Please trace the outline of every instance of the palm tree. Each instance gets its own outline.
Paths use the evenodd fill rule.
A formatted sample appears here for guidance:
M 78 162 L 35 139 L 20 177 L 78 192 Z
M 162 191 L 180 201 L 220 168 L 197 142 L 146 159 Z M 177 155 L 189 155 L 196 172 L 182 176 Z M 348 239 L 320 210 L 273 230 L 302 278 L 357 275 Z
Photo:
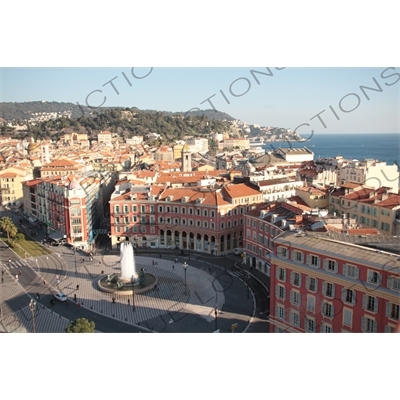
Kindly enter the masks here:
M 0 229 L 5 232 L 7 233 L 7 238 L 9 242 L 10 238 L 10 237 L 14 237 L 17 234 L 18 230 L 16 226 L 14 224 L 10 217 L 2 217 L 0 220 Z

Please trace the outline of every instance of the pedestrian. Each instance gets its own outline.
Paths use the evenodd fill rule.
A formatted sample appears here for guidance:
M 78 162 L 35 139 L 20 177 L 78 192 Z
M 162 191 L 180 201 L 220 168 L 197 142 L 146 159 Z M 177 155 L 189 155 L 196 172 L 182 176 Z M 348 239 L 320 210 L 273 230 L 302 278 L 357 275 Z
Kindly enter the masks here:
M 44 279 L 43 284 L 46 285 L 46 280 L 45 281 Z
M 4 274 L 4 270 L 3 268 L 1 274 L 2 272 L 2 277 Z
M 208 269 L 210 273 L 211 271 L 211 267 L 209 265 Z
M 40 296 L 39 293 L 37 293 L 36 298 L 38 300 L 40 300 Z
M 57 274 L 56 279 L 58 282 L 59 280 L 59 276 Z
M 112 297 L 112 303 L 115 303 L 115 297 Z
M 99 265 L 101 265 L 101 261 L 99 261 Z
M 78 301 L 77 307 L 78 305 L 78 309 L 80 309 L 80 303 Z
M 76 290 L 79 290 L 79 284 L 76 285 Z
M 1 283 L 4 283 L 4 278 L 2 276 L 1 281 Z
M 130 298 L 128 298 L 128 304 L 130 307 Z
M 173 264 L 172 267 L 173 271 L 175 267 L 174 266 Z
M 18 274 L 16 274 L 15 277 L 16 281 L 18 281 Z
M 75 293 L 74 295 L 74 302 L 78 301 L 77 300 L 77 297 Z
M 18 270 L 18 275 L 21 275 L 22 271 L 21 273 L 21 270 Z
M 103 275 L 104 274 L 104 270 L 101 270 L 101 275 Z
M 9 257 L 8 262 L 10 265 L 11 263 L 11 259 Z
M 155 265 L 155 261 L 153 259 L 152 263 L 153 267 Z
M 162 258 L 162 255 L 160 253 L 159 258 Z

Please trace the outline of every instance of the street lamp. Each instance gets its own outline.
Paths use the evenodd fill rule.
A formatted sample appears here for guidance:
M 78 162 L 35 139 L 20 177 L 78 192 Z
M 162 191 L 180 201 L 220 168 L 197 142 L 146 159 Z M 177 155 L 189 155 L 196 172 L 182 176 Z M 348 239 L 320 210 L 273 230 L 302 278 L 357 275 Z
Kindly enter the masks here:
M 133 274 L 131 278 L 132 290 L 132 308 L 134 312 L 135 309 L 135 303 L 134 290 L 134 286 L 135 280 Z
M 188 265 L 185 261 L 183 265 L 184 270 L 185 284 L 185 296 L 187 293 L 187 286 L 186 277 L 186 273 Z
M 35 322 L 35 315 L 34 315 L 36 308 L 36 303 L 32 298 L 29 304 L 29 307 L 31 311 L 32 317 L 33 333 L 36 333 Z

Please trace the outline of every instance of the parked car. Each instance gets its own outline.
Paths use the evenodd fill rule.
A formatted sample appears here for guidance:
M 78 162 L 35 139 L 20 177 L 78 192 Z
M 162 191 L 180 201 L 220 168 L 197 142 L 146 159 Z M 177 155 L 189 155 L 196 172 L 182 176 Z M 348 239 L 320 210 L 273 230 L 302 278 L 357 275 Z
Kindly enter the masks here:
M 58 300 L 59 301 L 63 302 L 67 301 L 67 297 L 64 293 L 60 292 L 59 292 L 55 294 L 54 293 L 54 298 Z
M 234 250 L 234 254 L 237 255 L 241 255 L 243 253 L 243 249 L 241 248 L 235 248 Z

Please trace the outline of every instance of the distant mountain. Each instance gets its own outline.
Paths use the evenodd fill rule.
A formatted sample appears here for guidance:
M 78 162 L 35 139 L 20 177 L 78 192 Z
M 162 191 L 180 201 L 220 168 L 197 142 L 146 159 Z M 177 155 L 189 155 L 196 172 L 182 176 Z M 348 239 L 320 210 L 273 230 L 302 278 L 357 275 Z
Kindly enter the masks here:
M 96 109 L 90 108 L 86 106 L 78 106 L 77 104 L 60 102 L 32 101 L 34 102 L 24 102 L 20 103 L 4 102 L 0 102 L 0 118 L 4 119 L 8 122 L 18 120 L 22 122 L 31 120 L 39 114 L 46 113 L 58 113 L 57 117 L 66 116 L 72 119 L 77 119 L 85 116 L 89 116 L 101 113 L 105 110 L 123 110 L 135 112 L 156 113 L 160 113 L 163 115 L 178 115 L 196 117 L 205 117 L 210 120 L 223 120 L 232 121 L 234 118 L 223 112 L 212 110 L 213 109 L 185 112 L 175 112 L 152 110 L 141 110 L 135 107 L 130 108 L 126 107 L 104 107 Z

